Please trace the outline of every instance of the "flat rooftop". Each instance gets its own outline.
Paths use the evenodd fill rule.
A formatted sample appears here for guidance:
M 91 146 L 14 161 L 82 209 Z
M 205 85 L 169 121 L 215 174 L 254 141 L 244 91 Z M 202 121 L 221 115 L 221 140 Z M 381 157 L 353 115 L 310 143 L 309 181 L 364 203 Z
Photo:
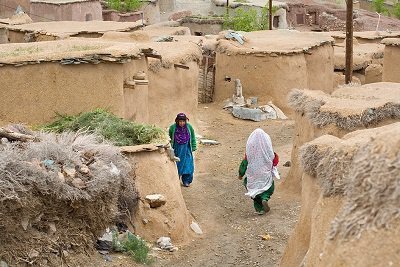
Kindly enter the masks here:
M 30 0 L 31 3 L 42 3 L 58 5 L 69 4 L 73 3 L 88 2 L 100 2 L 100 0 Z
M 90 41 L 74 40 L 69 40 L 52 41 L 42 42 L 26 43 L 4 44 L 0 44 L 0 66 L 9 65 L 20 66 L 30 64 L 39 64 L 43 62 L 59 62 L 63 64 L 70 64 L 91 63 L 96 64 L 102 62 L 114 62 L 123 63 L 133 58 L 139 58 L 141 55 L 141 50 L 137 45 L 130 43 L 109 42 L 101 41 L 95 39 Z
M 141 22 L 125 22 L 103 21 L 56 21 L 52 22 L 39 22 L 20 25 L 8 25 L 7 28 L 11 30 L 24 32 L 28 32 L 45 34 L 57 36 L 64 35 L 75 35 L 81 33 L 103 33 L 111 31 L 117 31 L 124 32 L 136 30 L 141 27 Z
M 400 38 L 385 38 L 387 39 L 383 39 L 381 43 L 385 45 L 396 46 L 400 46 Z
M 310 49 L 327 44 L 333 44 L 334 40 L 332 37 L 310 32 L 302 32 L 291 30 L 275 30 L 271 31 L 241 32 L 241 33 L 246 39 L 245 43 L 241 46 L 236 40 L 228 40 L 224 38 L 225 32 L 222 32 L 219 38 L 218 50 L 221 52 L 228 52 L 240 54 L 269 54 L 273 53 L 278 54 L 296 54 L 305 52 Z

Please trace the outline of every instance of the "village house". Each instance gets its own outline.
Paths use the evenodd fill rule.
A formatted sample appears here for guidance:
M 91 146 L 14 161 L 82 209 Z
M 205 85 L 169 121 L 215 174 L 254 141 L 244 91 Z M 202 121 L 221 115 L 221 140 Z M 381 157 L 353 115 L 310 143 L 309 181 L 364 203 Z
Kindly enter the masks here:
M 274 31 L 266 31 L 245 33 L 246 42 L 240 47 L 236 41 L 220 39 L 216 52 L 215 100 L 221 101 L 231 97 L 234 89 L 234 81 L 239 78 L 243 86 L 243 92 L 246 97 L 257 96 L 260 101 L 271 101 L 285 112 L 289 112 L 286 100 L 289 91 L 294 88 L 307 88 L 329 92 L 333 91 L 333 70 L 334 60 L 333 53 L 333 38 L 313 33 L 302 33 L 295 31 L 278 30 Z
M 74 114 L 99 108 L 106 108 L 118 116 L 131 120 L 142 122 L 148 122 L 148 82 L 146 78 L 147 66 L 145 55 L 136 45 L 130 44 L 94 41 L 84 42 L 77 40 L 61 40 L 63 41 L 40 42 L 25 44 L 6 44 L 0 45 L 0 79 L 1 83 L 0 100 L 0 121 L 7 122 L 18 122 L 30 124 L 38 124 L 49 122 L 58 114 Z

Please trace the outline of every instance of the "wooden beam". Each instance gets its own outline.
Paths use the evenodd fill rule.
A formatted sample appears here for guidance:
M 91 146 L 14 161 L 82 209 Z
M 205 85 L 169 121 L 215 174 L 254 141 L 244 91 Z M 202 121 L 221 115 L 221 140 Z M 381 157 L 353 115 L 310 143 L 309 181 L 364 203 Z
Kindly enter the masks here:
M 189 67 L 181 64 L 174 64 L 175 69 L 176 68 L 180 68 L 188 70 L 191 69 Z
M 346 21 L 346 52 L 345 57 L 346 59 L 345 64 L 345 83 L 348 84 L 352 82 L 353 64 L 353 0 L 347 0 Z
M 269 30 L 272 30 L 273 22 L 272 7 L 272 0 L 269 0 Z
M 156 58 L 161 60 L 162 58 L 162 56 L 157 54 L 145 54 L 146 57 Z
M 35 136 L 18 133 L 4 128 L 0 128 L 0 138 L 7 138 L 8 140 L 25 142 L 29 141 L 33 141 L 36 139 Z

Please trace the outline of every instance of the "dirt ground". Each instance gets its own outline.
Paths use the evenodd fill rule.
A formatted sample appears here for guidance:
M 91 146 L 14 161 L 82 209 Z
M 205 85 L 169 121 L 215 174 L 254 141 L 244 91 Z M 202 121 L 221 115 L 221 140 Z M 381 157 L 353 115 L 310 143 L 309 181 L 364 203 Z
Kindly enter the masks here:
M 282 166 L 286 161 L 290 160 L 290 155 L 294 125 L 293 121 L 273 121 L 255 122 L 236 119 L 226 111 L 222 110 L 218 104 L 200 105 L 198 116 L 200 120 L 198 124 L 198 133 L 204 137 L 219 141 L 221 145 L 213 146 L 199 145 L 199 150 L 195 152 L 196 170 L 194 181 L 190 188 L 181 188 L 188 208 L 203 230 L 204 234 L 192 240 L 189 244 L 179 247 L 179 251 L 171 253 L 158 252 L 155 266 L 277 266 L 283 253 L 289 236 L 294 228 L 300 208 L 300 196 L 293 195 L 280 186 L 280 182 L 276 183 L 276 189 L 270 201 L 271 210 L 267 215 L 259 216 L 254 213 L 251 199 L 244 195 L 246 190 L 237 176 L 238 167 L 244 154 L 246 141 L 250 133 L 257 127 L 263 128 L 272 138 L 274 149 L 280 156 L 280 162 L 278 166 L 284 180 L 289 168 Z M 119 255 L 115 255 L 112 262 L 108 262 L 102 266 L 135 266 L 131 261 Z M 258 235 L 268 234 L 273 238 L 267 241 L 261 239 Z

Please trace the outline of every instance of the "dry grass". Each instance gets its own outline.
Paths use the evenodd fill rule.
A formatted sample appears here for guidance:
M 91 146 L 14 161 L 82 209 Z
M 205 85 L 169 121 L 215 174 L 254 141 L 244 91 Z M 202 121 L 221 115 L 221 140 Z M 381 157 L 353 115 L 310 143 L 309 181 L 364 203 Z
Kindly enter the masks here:
M 34 265 L 59 266 L 61 262 L 68 261 L 64 252 L 80 254 L 92 250 L 95 241 L 109 225 L 115 222 L 121 208 L 128 208 L 133 210 L 137 197 L 130 178 L 131 167 L 116 147 L 104 142 L 99 137 L 94 135 L 68 132 L 60 134 L 50 133 L 35 133 L 41 142 L 21 143 L 17 142 L 0 145 L 0 227 L 2 248 L 0 252 L 0 257 L 13 266 L 22 262 L 27 262 Z M 67 167 L 76 169 L 76 177 L 85 183 L 84 188 L 77 187 L 65 172 Z M 84 165 L 90 169 L 89 174 L 80 171 L 78 167 Z M 126 203 L 126 199 L 132 201 L 127 206 L 123 207 Z M 120 172 L 112 171 L 114 165 Z M 45 164 L 51 160 L 52 164 Z
M 343 196 L 344 205 L 332 223 L 330 238 L 338 237 L 342 239 L 359 238 L 363 231 L 387 228 L 396 220 L 400 220 L 400 154 L 399 150 L 400 144 L 400 122 L 383 127 L 351 133 L 342 140 L 332 136 L 323 136 L 303 146 L 300 151 L 302 164 L 305 172 L 318 179 L 324 197 Z

